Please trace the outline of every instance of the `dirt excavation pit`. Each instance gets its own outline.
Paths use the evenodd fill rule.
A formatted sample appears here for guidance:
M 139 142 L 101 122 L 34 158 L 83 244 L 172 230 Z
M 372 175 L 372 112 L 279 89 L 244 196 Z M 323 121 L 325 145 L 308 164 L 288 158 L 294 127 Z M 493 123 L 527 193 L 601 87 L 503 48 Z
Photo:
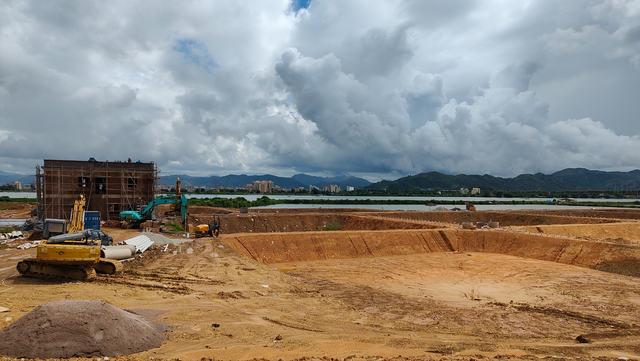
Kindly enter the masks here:
M 31 311 L 0 332 L 0 355 L 18 358 L 59 358 L 126 355 L 159 347 L 164 340 L 163 333 L 165 326 L 130 312 L 122 310 L 103 301 L 93 300 L 64 300 L 44 304 Z
M 255 233 L 363 230 L 430 229 L 459 227 L 462 222 L 498 222 L 501 227 L 522 226 L 586 224 L 591 225 L 612 224 L 640 219 L 640 212 L 632 210 L 606 210 L 590 211 L 584 210 L 546 211 L 483 211 L 471 212 L 461 211 L 433 212 L 361 210 L 311 209 L 296 210 L 286 209 L 250 209 L 247 214 L 231 213 L 221 213 L 217 208 L 207 212 L 205 207 L 198 207 L 190 214 L 189 223 L 196 224 L 212 223 L 214 213 L 221 218 L 221 232 L 225 234 L 236 233 Z
M 435 361 L 444 357 L 463 360 L 490 358 L 542 359 L 553 357 L 586 360 L 640 359 L 640 244 L 640 211 L 599 210 L 595 212 L 557 211 L 505 212 L 362 212 L 355 210 L 249 210 L 249 214 L 225 213 L 203 207 L 192 213 L 190 223 L 199 224 L 221 212 L 222 236 L 159 241 L 139 257 L 124 264 L 124 274 L 117 276 L 99 275 L 95 281 L 86 283 L 46 280 L 15 276 L 15 262 L 35 254 L 34 250 L 0 249 L 0 306 L 10 310 L 0 315 L 0 329 L 10 330 L 29 312 L 50 301 L 80 299 L 103 300 L 122 309 L 147 309 L 155 320 L 171 326 L 162 346 L 117 359 L 250 360 L 254 358 L 270 360 L 322 359 L 369 360 L 416 358 Z M 500 229 L 465 230 L 459 222 L 485 222 L 491 220 L 500 222 Z M 105 229 L 118 242 L 141 233 L 128 229 Z M 20 330 L 21 337 L 37 337 L 36 330 Z M 140 331 L 133 338 L 139 343 Z

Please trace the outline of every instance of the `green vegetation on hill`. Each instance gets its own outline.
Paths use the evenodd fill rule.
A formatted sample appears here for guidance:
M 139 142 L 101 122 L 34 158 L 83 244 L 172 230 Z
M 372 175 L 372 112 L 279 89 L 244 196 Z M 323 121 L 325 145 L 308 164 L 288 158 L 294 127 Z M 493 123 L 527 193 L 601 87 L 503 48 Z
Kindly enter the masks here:
M 448 175 L 437 172 L 422 173 L 401 178 L 394 181 L 382 181 L 368 186 L 363 189 L 370 191 L 397 192 L 422 192 L 436 190 L 454 190 L 462 188 L 479 188 L 483 190 L 522 191 L 585 191 L 590 190 L 635 192 L 640 186 L 640 169 L 628 172 L 613 172 L 595 171 L 579 168 L 574 169 L 567 169 L 548 175 L 540 173 L 520 175 L 514 178 L 504 178 L 487 175 Z
M 274 204 L 278 201 L 272 200 L 265 196 L 264 196 L 254 201 L 249 201 L 243 197 L 229 198 L 222 198 L 218 197 L 212 198 L 192 198 L 188 200 L 188 205 L 200 206 L 204 206 L 226 208 L 254 207 L 261 206 L 265 206 Z
M 0 196 L 0 202 L 22 203 L 37 203 L 37 199 L 33 198 L 12 198 L 8 196 Z

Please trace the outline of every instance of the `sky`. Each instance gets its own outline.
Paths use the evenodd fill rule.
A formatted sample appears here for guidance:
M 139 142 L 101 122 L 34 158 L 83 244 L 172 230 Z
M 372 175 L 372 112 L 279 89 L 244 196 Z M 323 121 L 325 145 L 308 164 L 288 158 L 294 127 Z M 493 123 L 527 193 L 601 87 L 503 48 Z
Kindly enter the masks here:
M 640 159 L 640 0 L 486 1 L 456 0 L 277 0 L 245 1 L 79 0 L 75 1 L 5 0 L 0 3 L 0 171 L 28 174 L 45 159 L 154 161 L 164 174 L 215 175 L 238 174 L 270 174 L 285 176 L 301 173 L 322 176 L 353 175 L 374 181 L 433 171 L 451 174 L 487 174 L 506 177 L 578 167 L 608 171 L 637 169 Z

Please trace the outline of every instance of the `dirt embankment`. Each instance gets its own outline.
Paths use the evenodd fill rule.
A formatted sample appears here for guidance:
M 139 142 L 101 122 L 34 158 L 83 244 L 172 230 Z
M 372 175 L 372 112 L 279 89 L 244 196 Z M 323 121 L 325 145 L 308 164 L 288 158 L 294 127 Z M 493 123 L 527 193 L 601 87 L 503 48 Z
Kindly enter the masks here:
M 323 232 L 262 235 L 239 235 L 226 237 L 222 240 L 235 250 L 263 263 L 275 263 L 318 260 L 325 259 L 364 258 L 439 252 L 480 252 L 506 254 L 521 257 L 562 263 L 583 267 L 600 269 L 608 265 L 608 271 L 636 276 L 640 276 L 640 247 L 545 236 L 541 235 L 523 234 L 500 231 L 430 230 L 408 230 L 404 231 L 372 232 Z M 627 267 L 629 262 L 639 264 L 631 269 L 624 269 L 615 265 L 624 263 Z
M 611 209 L 573 209 L 551 210 L 522 210 L 510 211 L 514 213 L 523 213 L 539 215 L 554 215 L 578 217 L 605 218 L 617 219 L 640 220 L 640 209 L 619 209 L 613 208 Z
M 221 232 L 226 234 L 237 233 L 253 233 L 296 232 L 331 230 L 383 230 L 406 229 L 432 229 L 440 226 L 426 223 L 430 222 L 452 224 L 459 224 L 463 222 L 482 222 L 497 221 L 502 226 L 519 226 L 565 224 L 602 224 L 619 222 L 615 219 L 595 218 L 580 218 L 568 216 L 548 215 L 515 214 L 507 212 L 365 212 L 301 212 L 297 214 L 289 212 L 278 213 L 270 212 L 251 212 L 247 214 L 241 214 L 236 212 L 225 214 L 211 210 L 195 208 L 190 213 L 190 223 L 195 224 L 212 223 L 214 213 L 219 213 L 221 221 Z
M 0 219 L 22 219 L 29 218 L 32 210 L 36 208 L 35 204 L 27 203 L 5 202 L 0 202 Z
M 238 233 L 261 233 L 284 232 L 298 232 L 332 230 L 380 230 L 403 229 L 431 229 L 436 227 L 425 223 L 411 223 L 390 219 L 380 219 L 351 214 L 333 213 L 273 214 L 254 213 L 249 214 L 220 214 L 221 224 L 221 232 L 225 234 Z M 190 220 L 192 224 L 208 223 L 213 221 L 212 215 L 203 213 L 198 215 L 191 215 Z
M 520 229 L 531 232 L 535 232 L 552 235 L 558 235 L 587 238 L 587 239 L 618 243 L 635 244 L 640 244 L 640 223 L 634 222 L 626 222 L 624 223 L 589 225 L 582 224 L 564 225 L 550 225 L 530 226 L 520 227 Z
M 573 216 L 550 214 L 537 214 L 491 211 L 483 211 L 471 212 L 461 211 L 459 212 L 386 212 L 374 214 L 377 216 L 414 220 L 419 220 L 450 223 L 475 222 L 484 222 L 495 221 L 500 223 L 500 226 L 518 226 L 539 225 L 562 224 L 591 224 L 612 223 L 617 221 L 615 219 L 597 218 L 577 218 Z

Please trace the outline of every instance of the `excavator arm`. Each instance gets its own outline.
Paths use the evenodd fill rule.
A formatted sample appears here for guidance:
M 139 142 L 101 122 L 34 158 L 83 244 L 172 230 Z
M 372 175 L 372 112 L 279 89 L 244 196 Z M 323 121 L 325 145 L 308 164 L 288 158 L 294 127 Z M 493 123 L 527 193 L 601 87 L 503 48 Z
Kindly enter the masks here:
M 182 222 L 184 223 L 186 219 L 187 213 L 187 198 L 183 194 L 178 197 L 174 196 L 169 196 L 157 198 L 150 202 L 141 212 L 133 211 L 126 211 L 120 212 L 120 218 L 124 220 L 139 221 L 150 220 L 152 216 L 153 210 L 156 206 L 163 204 L 180 204 Z
M 86 203 L 84 195 L 80 195 L 78 199 L 74 202 L 74 206 L 68 228 L 68 232 L 72 233 L 80 231 L 84 229 L 84 215 L 85 207 Z

